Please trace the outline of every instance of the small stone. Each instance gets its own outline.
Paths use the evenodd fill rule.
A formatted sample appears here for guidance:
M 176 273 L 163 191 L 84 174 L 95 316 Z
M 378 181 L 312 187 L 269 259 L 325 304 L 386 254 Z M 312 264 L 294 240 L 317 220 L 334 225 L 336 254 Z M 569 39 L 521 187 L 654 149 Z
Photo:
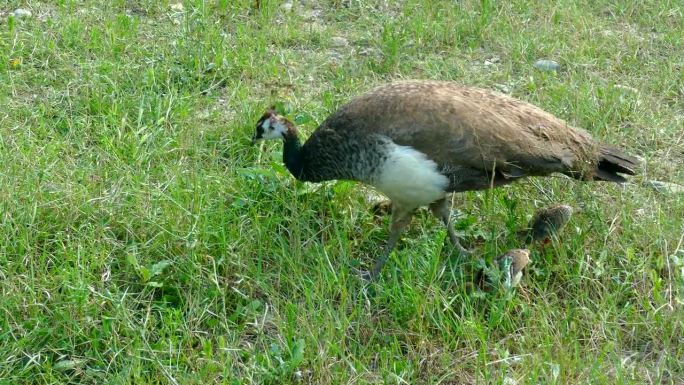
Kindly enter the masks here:
M 498 91 L 505 94 L 510 94 L 511 92 L 511 87 L 505 84 L 497 83 L 493 85 L 497 90 Z
M 291 11 L 293 7 L 293 3 L 289 2 L 286 2 L 281 5 L 281 9 L 286 12 L 290 12 Z
M 334 65 L 338 65 L 343 61 L 343 57 L 340 53 L 330 50 L 328 52 L 330 63 Z
M 655 180 L 652 180 L 647 183 L 657 191 L 661 193 L 684 193 L 684 186 L 674 183 Z
M 366 47 L 368 48 L 363 48 L 357 53 L 361 56 L 381 57 L 382 55 L 380 51 L 376 49 L 371 47 Z
M 484 62 L 484 65 L 487 66 L 492 66 L 499 63 L 501 61 L 499 57 L 493 57 L 488 59 L 487 58 Z
M 183 12 L 184 10 L 184 8 L 183 3 L 178 2 L 180 3 L 175 3 L 170 5 L 170 9 L 173 11 L 178 12 Z
M 308 22 L 321 20 L 323 18 L 323 14 L 322 10 L 318 9 L 312 9 L 308 10 L 304 10 L 301 12 L 301 16 Z
M 10 14 L 16 18 L 25 18 L 30 17 L 32 16 L 32 12 L 29 10 L 21 8 L 19 8 L 15 10 Z
M 560 70 L 560 66 L 556 61 L 545 59 L 539 59 L 541 60 L 537 60 L 534 64 L 534 67 L 540 70 L 545 71 L 558 71 Z
M 348 44 L 348 40 L 342 37 L 336 36 L 331 38 L 330 43 L 331 47 L 336 48 L 340 48 L 348 46 L 349 42 Z
M 373 189 L 369 188 L 363 188 L 362 190 L 365 202 L 368 204 L 378 204 L 387 201 L 386 197 L 378 193 Z
M 504 378 L 503 385 L 516 385 L 519 383 L 513 378 L 508 376 Z
M 58 371 L 67 371 L 75 369 L 83 363 L 83 360 L 74 360 L 67 359 L 56 362 L 53 366 L 53 370 L 54 369 Z
M 614 87 L 619 89 L 635 93 L 636 94 L 640 93 L 639 92 L 636 88 L 624 85 L 619 84 L 615 84 Z
M 215 63 L 211 62 L 213 63 L 209 63 L 204 69 L 204 73 L 211 73 L 215 71 L 216 67 Z

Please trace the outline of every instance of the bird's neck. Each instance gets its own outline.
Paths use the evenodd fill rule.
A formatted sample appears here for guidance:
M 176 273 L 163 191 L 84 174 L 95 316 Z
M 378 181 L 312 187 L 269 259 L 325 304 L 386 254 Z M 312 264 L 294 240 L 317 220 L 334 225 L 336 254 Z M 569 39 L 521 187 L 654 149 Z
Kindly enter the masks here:
M 299 180 L 304 180 L 304 167 L 302 145 L 296 130 L 292 129 L 287 132 L 284 140 L 283 157 L 283 161 L 288 170 L 292 173 L 293 176 Z

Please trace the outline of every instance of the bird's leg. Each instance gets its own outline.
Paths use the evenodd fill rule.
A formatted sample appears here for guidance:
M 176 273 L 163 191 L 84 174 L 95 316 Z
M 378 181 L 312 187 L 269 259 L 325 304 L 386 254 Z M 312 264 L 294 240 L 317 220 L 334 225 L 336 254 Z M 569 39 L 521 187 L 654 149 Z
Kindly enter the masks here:
M 470 255 L 471 253 L 460 244 L 460 240 L 451 224 L 451 217 L 450 208 L 446 197 L 445 197 L 430 204 L 430 208 L 433 214 L 442 221 L 447 229 L 448 234 L 451 241 L 453 245 L 461 255 Z
M 370 272 L 366 271 L 360 272 L 362 277 L 367 280 L 375 280 L 379 275 L 383 267 L 387 261 L 392 251 L 396 245 L 401 235 L 406 227 L 411 221 L 414 210 L 413 208 L 409 209 L 404 208 L 394 203 L 392 206 L 392 214 L 389 238 L 381 256 L 376 260 L 372 269 Z

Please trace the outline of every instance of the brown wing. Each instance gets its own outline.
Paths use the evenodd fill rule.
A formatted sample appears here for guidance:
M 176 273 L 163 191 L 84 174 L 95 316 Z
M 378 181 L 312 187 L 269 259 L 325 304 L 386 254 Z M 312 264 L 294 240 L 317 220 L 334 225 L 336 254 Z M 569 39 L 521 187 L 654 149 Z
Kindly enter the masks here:
M 444 168 L 467 168 L 475 170 L 496 170 L 514 178 L 529 175 L 543 175 L 555 172 L 582 174 L 593 172 L 596 166 L 598 147 L 587 132 L 570 126 L 562 120 L 532 105 L 495 92 L 474 88 L 470 88 L 447 82 L 419 81 L 409 81 L 396 83 L 380 87 L 355 99 L 343 106 L 322 125 L 324 129 L 343 130 L 352 135 L 367 135 L 370 131 L 385 135 L 398 144 L 409 145 L 426 154 Z

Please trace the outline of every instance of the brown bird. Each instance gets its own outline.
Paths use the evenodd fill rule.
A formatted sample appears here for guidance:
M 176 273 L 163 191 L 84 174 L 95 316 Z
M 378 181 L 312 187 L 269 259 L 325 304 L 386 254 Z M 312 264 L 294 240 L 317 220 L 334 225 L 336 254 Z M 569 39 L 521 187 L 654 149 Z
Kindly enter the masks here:
M 498 270 L 500 274 L 499 281 L 504 288 L 509 289 L 516 287 L 520 282 L 523 275 L 523 269 L 530 261 L 529 257 L 530 251 L 526 249 L 513 249 L 502 255 L 496 259 Z
M 467 254 L 450 223 L 450 210 L 445 198 L 448 193 L 487 189 L 508 184 L 525 177 L 561 173 L 583 181 L 598 180 L 616 182 L 626 181 L 622 174 L 634 175 L 638 160 L 619 149 L 596 141 L 585 131 L 574 127 L 535 106 L 499 93 L 442 81 L 402 81 L 378 87 L 340 107 L 320 125 L 302 146 L 295 124 L 271 109 L 259 119 L 253 141 L 264 139 L 284 140 L 283 160 L 289 171 L 300 181 L 317 182 L 339 179 L 359 181 L 373 186 L 392 200 L 392 219 L 387 245 L 370 272 L 363 273 L 366 278 L 377 277 L 404 229 L 410 222 L 415 208 L 427 205 L 446 226 L 450 240 L 460 252 Z
M 523 275 L 523 270 L 530 261 L 529 256 L 531 252 L 527 249 L 513 249 L 495 258 L 493 265 L 485 265 L 481 264 L 474 274 L 474 283 L 468 283 L 466 289 L 470 291 L 475 287 L 487 292 L 490 292 L 497 288 L 502 287 L 508 290 L 519 285 Z
M 520 231 L 519 235 L 526 243 L 539 242 L 543 245 L 548 244 L 553 237 L 557 237 L 569 221 L 573 213 L 573 209 L 570 205 L 560 204 L 538 210 L 530 221 L 527 229 Z

